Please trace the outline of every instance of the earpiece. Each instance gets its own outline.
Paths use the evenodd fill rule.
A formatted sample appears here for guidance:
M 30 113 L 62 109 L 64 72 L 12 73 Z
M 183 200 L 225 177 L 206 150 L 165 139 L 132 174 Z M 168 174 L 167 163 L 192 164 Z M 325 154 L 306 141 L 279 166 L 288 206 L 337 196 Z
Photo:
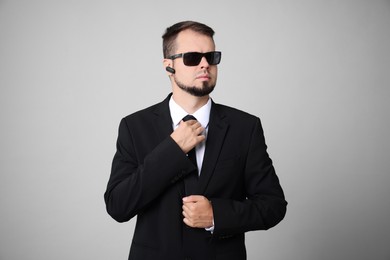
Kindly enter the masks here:
M 166 69 L 166 71 L 171 72 L 169 73 L 175 74 L 175 69 L 174 69 L 171 67 L 167 66 Z

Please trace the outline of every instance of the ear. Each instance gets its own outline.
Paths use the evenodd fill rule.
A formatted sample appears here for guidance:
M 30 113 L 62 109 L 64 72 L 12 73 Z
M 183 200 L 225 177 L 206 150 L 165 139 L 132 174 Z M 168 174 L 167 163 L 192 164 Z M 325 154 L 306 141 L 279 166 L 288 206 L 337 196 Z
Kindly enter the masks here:
M 171 67 L 173 66 L 172 61 L 171 59 L 164 59 L 163 62 L 164 72 L 165 70 L 168 76 L 170 76 L 173 74 L 171 73 L 167 71 L 166 71 L 166 67 Z

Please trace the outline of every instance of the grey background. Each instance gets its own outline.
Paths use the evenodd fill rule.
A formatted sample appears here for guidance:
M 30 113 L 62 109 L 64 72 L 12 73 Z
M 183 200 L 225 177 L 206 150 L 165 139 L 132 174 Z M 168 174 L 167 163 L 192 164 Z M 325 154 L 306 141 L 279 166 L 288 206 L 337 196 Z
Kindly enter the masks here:
M 390 1 L 173 1 L 91 1 L 14 1 L 0 0 L 0 223 L 0 259 L 127 259 L 135 220 L 122 224 L 117 223 L 106 214 L 103 197 L 115 148 L 118 124 L 123 116 L 160 101 L 170 92 L 170 83 L 162 67 L 161 36 L 166 27 L 178 21 L 191 19 L 203 22 L 215 28 L 217 48 L 223 52 L 217 88 L 212 96 L 215 101 L 236 107 L 261 117 L 269 149 L 289 203 L 287 216 L 281 224 L 268 231 L 248 232 L 247 237 L 248 259 L 320 259 L 390 259 L 390 175 L 389 113 L 390 109 Z

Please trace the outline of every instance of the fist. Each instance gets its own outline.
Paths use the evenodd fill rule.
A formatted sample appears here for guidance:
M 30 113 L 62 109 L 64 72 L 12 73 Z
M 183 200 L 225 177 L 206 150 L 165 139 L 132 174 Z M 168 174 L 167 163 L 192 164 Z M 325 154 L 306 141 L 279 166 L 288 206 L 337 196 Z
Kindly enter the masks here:
M 185 122 L 181 121 L 179 125 L 171 135 L 171 137 L 179 146 L 183 151 L 185 153 L 187 153 L 200 143 L 205 140 L 205 135 L 202 134 L 205 130 L 198 121 L 194 120 L 190 120 Z
M 196 228 L 208 228 L 213 226 L 213 212 L 211 203 L 206 197 L 199 195 L 193 195 L 183 198 L 183 204 L 182 208 L 183 210 L 182 215 L 183 213 L 183 222 L 188 226 Z

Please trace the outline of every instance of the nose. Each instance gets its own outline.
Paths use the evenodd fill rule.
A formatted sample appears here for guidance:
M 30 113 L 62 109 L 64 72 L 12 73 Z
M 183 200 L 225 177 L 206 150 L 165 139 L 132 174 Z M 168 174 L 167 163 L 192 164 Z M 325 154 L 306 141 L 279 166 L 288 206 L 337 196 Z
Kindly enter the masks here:
M 204 57 L 202 57 L 200 64 L 201 68 L 204 69 L 208 69 L 210 65 L 209 64 L 207 61 L 208 60 Z

